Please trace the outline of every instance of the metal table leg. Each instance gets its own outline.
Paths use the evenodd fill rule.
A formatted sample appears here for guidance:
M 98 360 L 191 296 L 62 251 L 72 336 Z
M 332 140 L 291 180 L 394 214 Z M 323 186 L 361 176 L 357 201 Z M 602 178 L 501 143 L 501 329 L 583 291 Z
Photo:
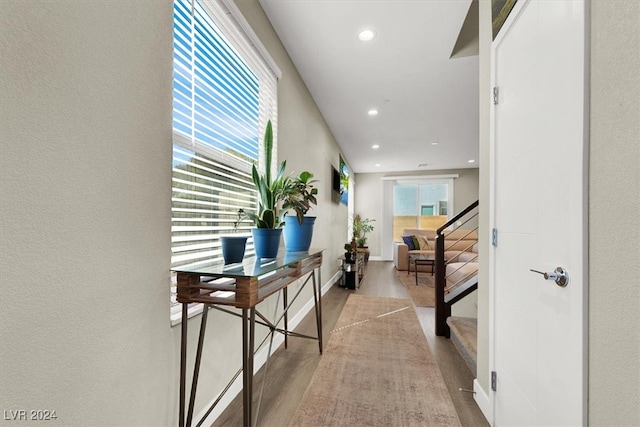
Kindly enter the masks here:
M 255 325 L 255 308 L 249 309 L 242 309 L 243 333 L 243 427 L 250 427 L 252 422 L 252 409 L 253 387 L 254 351 Z
M 288 292 L 286 287 L 282 289 L 284 317 L 284 329 L 286 332 L 284 335 L 284 348 L 287 349 L 288 347 Z
M 180 376 L 180 388 L 179 423 L 179 427 L 185 427 L 185 410 L 186 388 L 186 370 L 187 336 L 188 303 L 183 303 L 182 306 L 181 340 Z
M 319 345 L 319 351 L 321 355 L 323 351 L 322 328 L 322 317 L 321 282 L 318 278 L 319 286 L 316 280 L 316 274 L 314 270 L 312 278 L 313 282 L 314 305 L 316 317 L 317 329 L 317 333 Z M 318 270 L 318 276 L 320 276 L 320 272 Z

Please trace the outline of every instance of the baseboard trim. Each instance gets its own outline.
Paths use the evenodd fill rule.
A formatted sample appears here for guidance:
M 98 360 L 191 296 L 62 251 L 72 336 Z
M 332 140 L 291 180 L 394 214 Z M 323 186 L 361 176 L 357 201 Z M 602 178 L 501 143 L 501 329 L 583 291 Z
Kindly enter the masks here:
M 242 376 L 239 376 L 232 384 L 229 389 L 217 405 L 202 423 L 205 425 L 212 425 L 213 423 L 231 403 L 242 390 Z M 296 315 L 289 320 L 289 328 L 293 330 L 314 307 L 314 301 L 311 297 L 309 300 Z M 256 353 L 254 360 L 254 374 L 267 362 L 268 346 Z M 340 280 L 341 272 L 336 272 L 332 277 L 321 289 L 321 295 L 323 295 Z M 274 336 L 271 355 L 284 343 L 284 338 L 280 333 Z M 219 396 L 217 394 L 194 419 L 199 420 L 203 417 L 208 409 Z
M 474 399 L 479 408 L 490 425 L 493 425 L 493 413 L 490 399 L 488 395 L 480 385 L 476 378 L 474 380 L 473 385 L 474 395 Z

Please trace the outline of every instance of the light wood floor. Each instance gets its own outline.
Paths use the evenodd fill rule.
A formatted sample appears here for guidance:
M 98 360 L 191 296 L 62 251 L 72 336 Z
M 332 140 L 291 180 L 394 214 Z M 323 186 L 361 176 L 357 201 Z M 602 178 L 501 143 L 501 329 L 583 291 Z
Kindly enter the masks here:
M 287 426 L 296 409 L 320 359 L 317 342 L 311 340 L 290 338 L 288 349 L 281 348 L 271 357 L 267 377 L 267 385 L 263 394 L 258 416 L 258 425 L 268 427 Z M 460 388 L 469 390 L 473 388 L 473 375 L 449 339 L 434 336 L 434 308 L 417 307 L 416 311 L 428 341 L 430 348 L 438 363 L 461 422 L 463 426 L 489 426 L 475 402 L 471 393 L 459 391 Z M 397 279 L 392 262 L 370 261 L 366 268 L 364 278 L 358 290 L 346 290 L 334 285 L 323 297 L 323 335 L 326 342 L 350 293 L 375 296 L 411 299 L 403 285 Z M 242 399 L 239 395 L 212 426 L 242 426 Z M 315 336 L 315 321 L 313 313 L 309 313 L 295 331 Z M 257 391 L 261 383 L 262 370 L 255 376 L 254 385 Z M 258 392 L 254 392 L 254 401 L 256 401 Z

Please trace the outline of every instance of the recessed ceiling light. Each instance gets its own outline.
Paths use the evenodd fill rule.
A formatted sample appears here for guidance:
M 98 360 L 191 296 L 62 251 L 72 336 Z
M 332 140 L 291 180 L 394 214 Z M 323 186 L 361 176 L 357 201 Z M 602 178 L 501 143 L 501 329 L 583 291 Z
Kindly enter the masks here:
M 374 167 L 379 167 L 382 165 L 378 163 L 374 165 L 376 166 Z
M 470 159 L 469 161 L 468 159 L 468 163 L 475 163 L 475 160 L 474 159 Z
M 419 166 L 417 167 L 424 167 L 428 166 L 428 163 L 422 163 L 417 165 Z
M 371 109 L 368 111 L 368 115 L 371 116 L 376 116 L 378 114 L 378 110 L 376 109 Z
M 376 33 L 374 30 L 368 29 L 364 29 L 366 30 L 362 30 L 358 35 L 358 38 L 362 41 L 368 41 L 372 40 L 376 37 Z
M 381 147 L 377 144 L 373 144 L 371 148 L 375 150 L 379 149 Z
M 431 145 L 434 146 L 438 145 L 440 143 L 436 141 L 434 142 L 432 142 Z

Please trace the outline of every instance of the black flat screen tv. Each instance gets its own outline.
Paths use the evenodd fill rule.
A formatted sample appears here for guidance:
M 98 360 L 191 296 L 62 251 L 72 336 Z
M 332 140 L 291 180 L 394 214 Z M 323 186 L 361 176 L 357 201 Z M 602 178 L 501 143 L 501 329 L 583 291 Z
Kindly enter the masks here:
M 341 190 L 340 179 L 340 174 L 338 170 L 332 167 L 332 190 L 337 193 L 339 194 Z
M 340 178 L 340 172 L 332 166 L 331 168 L 332 170 L 332 180 L 331 184 L 332 192 L 332 200 L 337 203 L 340 203 L 340 195 L 341 191 Z

